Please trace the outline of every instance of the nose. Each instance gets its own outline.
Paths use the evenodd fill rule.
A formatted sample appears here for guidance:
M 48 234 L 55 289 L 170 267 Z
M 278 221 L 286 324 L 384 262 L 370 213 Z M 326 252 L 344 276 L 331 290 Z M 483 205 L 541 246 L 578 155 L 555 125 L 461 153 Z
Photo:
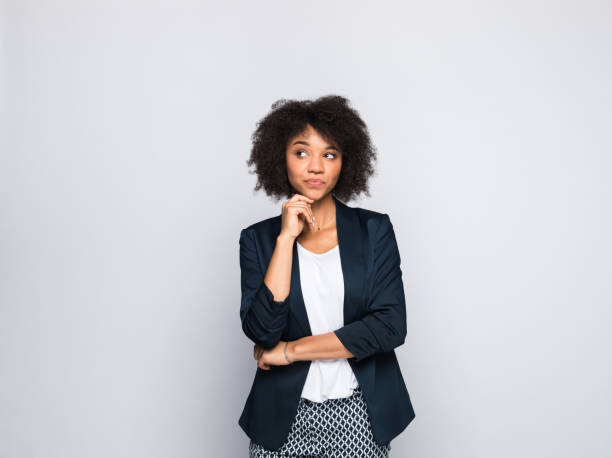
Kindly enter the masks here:
M 313 156 L 310 161 L 309 164 L 309 171 L 312 172 L 322 172 L 323 170 L 323 163 L 322 159 L 318 156 Z

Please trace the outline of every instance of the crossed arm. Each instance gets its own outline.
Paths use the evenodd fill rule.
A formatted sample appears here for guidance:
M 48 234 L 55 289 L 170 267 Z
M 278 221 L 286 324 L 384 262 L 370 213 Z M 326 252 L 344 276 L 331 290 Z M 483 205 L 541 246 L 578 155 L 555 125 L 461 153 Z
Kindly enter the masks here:
M 287 344 L 287 355 L 290 361 L 349 358 L 359 361 L 377 353 L 389 351 L 404 343 L 406 334 L 406 321 L 405 302 L 399 252 L 392 224 L 387 214 L 383 214 L 372 238 L 373 268 L 372 286 L 368 301 L 368 313 L 360 319 L 347 324 L 336 330 L 323 334 L 303 337 Z M 240 236 L 240 254 L 242 297 L 240 313 L 243 331 L 255 343 L 254 356 L 260 367 L 288 364 L 283 351 L 285 342 L 279 339 L 287 323 L 289 309 L 288 292 L 290 273 L 284 277 L 284 299 L 278 300 L 266 282 L 258 262 L 254 233 L 250 236 L 243 230 Z M 274 257 L 278 256 L 279 263 L 286 264 L 290 260 L 291 252 L 278 241 L 270 265 L 274 264 Z
M 258 362 L 258 367 L 268 370 L 270 365 L 286 365 L 298 361 L 326 360 L 331 359 L 350 358 L 354 356 L 342 343 L 333 331 L 327 333 L 316 335 L 306 336 L 296 340 L 287 342 L 287 358 L 284 354 L 285 341 L 280 341 L 271 349 L 266 350 L 256 344 L 254 348 L 254 357 Z

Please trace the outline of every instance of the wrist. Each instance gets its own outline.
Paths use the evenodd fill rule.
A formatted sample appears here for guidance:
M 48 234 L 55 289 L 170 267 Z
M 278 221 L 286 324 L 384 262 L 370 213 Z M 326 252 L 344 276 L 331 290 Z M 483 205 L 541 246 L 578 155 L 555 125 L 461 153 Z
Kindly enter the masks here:
M 289 359 L 292 363 L 298 360 L 298 356 L 296 350 L 296 342 L 298 341 L 289 341 L 287 345 L 287 355 Z
M 277 243 L 281 243 L 281 244 L 285 243 L 289 244 L 293 244 L 294 241 L 296 237 L 286 234 L 281 232 L 277 237 L 276 239 Z

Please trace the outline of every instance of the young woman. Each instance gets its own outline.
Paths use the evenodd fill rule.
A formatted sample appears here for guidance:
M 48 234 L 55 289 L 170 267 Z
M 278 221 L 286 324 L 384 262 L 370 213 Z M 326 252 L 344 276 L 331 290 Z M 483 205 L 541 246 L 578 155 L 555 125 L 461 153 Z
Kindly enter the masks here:
M 377 158 L 365 124 L 345 97 L 327 96 L 312 101 L 279 100 L 259 123 L 253 135 L 253 147 L 247 165 L 254 165 L 258 180 L 255 190 L 262 188 L 273 198 L 285 198 L 280 215 L 251 224 L 240 232 L 241 301 L 240 314 L 243 331 L 253 344 L 258 369 L 238 423 L 250 438 L 249 457 L 388 457 L 392 440 L 416 417 L 393 349 L 404 343 L 406 332 L 406 311 L 399 252 L 393 228 L 388 214 L 344 204 L 363 191 L 369 196 L 368 179 L 374 172 L 372 162 Z

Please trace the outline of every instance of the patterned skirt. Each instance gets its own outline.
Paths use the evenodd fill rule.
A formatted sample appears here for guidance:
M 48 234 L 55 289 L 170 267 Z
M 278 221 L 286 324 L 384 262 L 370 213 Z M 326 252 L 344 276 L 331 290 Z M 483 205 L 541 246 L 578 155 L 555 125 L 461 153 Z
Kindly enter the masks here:
M 268 450 L 250 440 L 249 446 L 249 458 L 273 458 L 277 457 L 294 458 L 303 458 L 312 456 L 330 458 L 350 458 L 361 457 L 388 458 L 391 444 L 381 445 L 374 441 L 370 419 L 361 388 L 357 387 L 351 396 L 342 398 L 328 399 L 322 402 L 314 402 L 304 398 L 300 398 L 296 415 L 292 424 L 290 432 L 286 440 L 278 450 Z

